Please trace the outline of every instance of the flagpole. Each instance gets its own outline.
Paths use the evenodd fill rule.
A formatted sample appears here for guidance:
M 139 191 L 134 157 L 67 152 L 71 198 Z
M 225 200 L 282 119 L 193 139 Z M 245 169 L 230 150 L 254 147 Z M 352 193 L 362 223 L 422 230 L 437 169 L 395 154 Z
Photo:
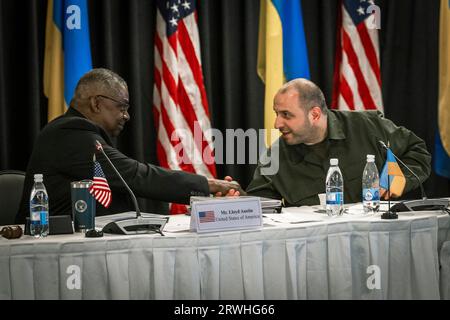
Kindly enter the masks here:
M 384 219 L 398 219 L 398 215 L 394 212 L 391 211 L 391 207 L 390 200 L 391 196 L 390 185 L 390 179 L 389 164 L 387 164 L 387 180 L 388 188 L 387 192 L 388 198 L 388 211 L 382 214 L 381 218 Z M 390 144 L 388 140 L 388 148 L 390 148 Z
M 389 168 L 388 171 L 388 176 L 387 174 L 388 182 L 388 212 L 391 212 L 390 197 L 391 199 L 390 185 L 390 181 Z

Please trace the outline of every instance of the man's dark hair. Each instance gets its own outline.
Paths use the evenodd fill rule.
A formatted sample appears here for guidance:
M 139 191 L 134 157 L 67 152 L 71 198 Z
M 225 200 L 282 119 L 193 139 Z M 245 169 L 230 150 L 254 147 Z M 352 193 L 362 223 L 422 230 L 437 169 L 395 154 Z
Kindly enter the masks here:
M 299 78 L 290 81 L 283 85 L 279 91 L 280 93 L 284 93 L 289 90 L 292 89 L 296 90 L 299 94 L 300 106 L 304 108 L 305 112 L 310 110 L 317 105 L 324 113 L 326 111 L 327 107 L 325 98 L 323 93 L 317 85 L 310 81 L 306 79 Z

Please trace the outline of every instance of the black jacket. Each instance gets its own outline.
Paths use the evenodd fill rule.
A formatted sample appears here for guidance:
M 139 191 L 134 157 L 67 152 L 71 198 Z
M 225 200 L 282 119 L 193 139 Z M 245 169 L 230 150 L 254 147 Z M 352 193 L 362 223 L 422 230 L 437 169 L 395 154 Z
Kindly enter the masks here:
M 22 198 L 21 207 L 16 218 L 16 223 L 25 223 L 25 217 L 29 216 L 29 199 L 35 173 L 42 173 L 49 198 L 49 215 L 71 214 L 71 199 L 70 182 L 93 178 L 93 156 L 95 152 L 110 186 L 112 193 L 112 202 L 107 209 L 97 203 L 96 216 L 134 210 L 127 191 L 101 153 L 96 152 L 95 141 L 98 140 L 103 146 L 104 150 L 137 197 L 148 198 L 163 201 L 188 204 L 190 195 L 206 196 L 210 193 L 206 177 L 181 171 L 172 171 L 147 163 L 141 163 L 126 156 L 113 147 L 109 136 L 104 130 L 86 118 L 75 109 L 70 108 L 66 113 L 49 123 L 41 132 L 34 147 L 27 169 Z
M 362 175 L 366 162 L 366 154 L 375 154 L 375 162 L 380 172 L 385 163 L 386 151 L 380 145 L 379 141 L 389 142 L 393 152 L 418 175 L 421 182 L 425 181 L 431 173 L 431 156 L 427 150 L 425 142 L 408 129 L 396 125 L 377 111 L 368 111 L 360 112 L 327 110 L 328 135 L 323 144 L 324 154 L 320 155 L 317 151 L 303 144 L 287 145 L 282 138 L 261 158 L 247 191 L 251 195 L 273 198 L 283 199 L 286 206 L 319 205 L 318 194 L 325 193 L 325 184 L 330 158 L 338 158 L 340 167 L 344 180 L 344 203 L 356 203 L 362 201 Z M 401 168 L 406 179 L 405 193 L 420 186 L 416 178 L 405 169 Z M 266 174 L 264 168 L 280 168 L 272 173 Z

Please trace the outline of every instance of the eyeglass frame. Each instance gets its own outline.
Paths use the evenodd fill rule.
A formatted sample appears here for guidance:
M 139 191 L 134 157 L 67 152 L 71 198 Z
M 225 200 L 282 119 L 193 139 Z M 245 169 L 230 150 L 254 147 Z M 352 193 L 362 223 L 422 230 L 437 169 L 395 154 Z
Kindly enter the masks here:
M 112 101 L 117 103 L 120 107 L 120 111 L 123 113 L 129 112 L 128 111 L 130 107 L 130 105 L 128 102 L 122 101 L 117 100 L 111 97 L 104 95 L 99 95 L 101 94 L 93 96 L 94 97 L 100 97 L 111 100 Z

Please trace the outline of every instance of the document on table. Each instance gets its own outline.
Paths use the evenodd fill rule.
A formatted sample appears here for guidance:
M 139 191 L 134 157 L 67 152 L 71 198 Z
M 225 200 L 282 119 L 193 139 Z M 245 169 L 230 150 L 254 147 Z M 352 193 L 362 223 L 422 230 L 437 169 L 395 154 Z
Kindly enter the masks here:
M 165 225 L 164 230 L 164 232 L 169 232 L 173 233 L 182 232 L 189 232 L 190 228 L 190 217 L 186 215 L 182 215 L 180 214 L 178 215 L 174 215 L 170 217 L 169 222 Z
M 305 206 L 300 207 L 293 207 L 283 208 L 281 214 L 264 214 L 264 216 L 276 222 L 283 223 L 288 223 L 293 224 L 297 223 L 318 222 L 324 221 L 329 219 L 324 210 L 319 210 L 321 208 Z

